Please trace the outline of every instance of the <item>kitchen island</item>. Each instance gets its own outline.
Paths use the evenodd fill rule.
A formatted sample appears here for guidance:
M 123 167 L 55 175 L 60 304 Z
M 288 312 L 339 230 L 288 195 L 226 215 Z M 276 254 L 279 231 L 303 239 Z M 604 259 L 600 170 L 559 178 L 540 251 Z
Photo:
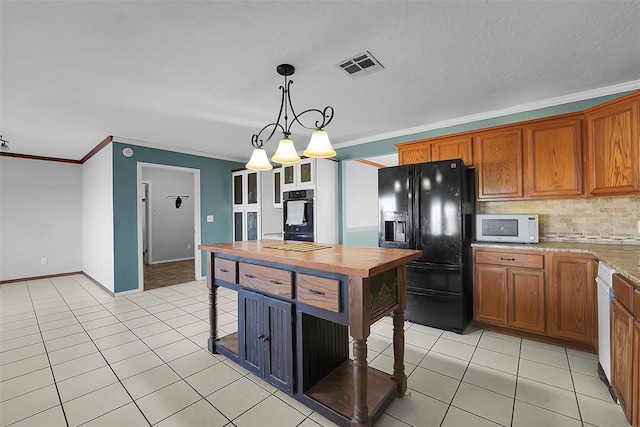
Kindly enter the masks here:
M 420 257 L 421 251 L 270 240 L 201 245 L 199 249 L 207 252 L 207 282 L 210 304 L 210 324 L 209 351 L 225 355 L 339 425 L 373 425 L 395 397 L 404 395 L 407 387 L 407 378 L 404 371 L 404 311 L 406 303 L 405 267 L 407 262 Z M 367 341 L 372 323 L 393 312 L 393 339 L 394 363 L 392 376 L 367 366 Z M 238 332 L 219 339 L 217 327 L 216 290 L 220 286 L 238 291 Z M 353 359 L 349 359 L 349 334 L 352 338 Z

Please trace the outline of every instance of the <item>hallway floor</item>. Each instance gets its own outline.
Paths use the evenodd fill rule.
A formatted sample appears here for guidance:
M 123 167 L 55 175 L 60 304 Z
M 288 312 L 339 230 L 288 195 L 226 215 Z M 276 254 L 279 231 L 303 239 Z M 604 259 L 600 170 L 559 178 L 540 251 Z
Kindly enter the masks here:
M 195 272 L 194 259 L 186 260 L 152 264 L 144 264 L 144 290 L 146 291 L 163 287 L 193 281 L 195 277 Z
M 83 276 L 69 276 L 0 285 L 0 426 L 185 426 L 331 426 L 329 421 L 222 356 L 206 352 L 208 332 L 208 292 L 204 281 L 185 283 L 113 298 Z M 615 426 L 628 426 L 621 411 L 597 376 L 595 355 L 480 330 L 460 335 L 406 322 L 406 367 L 409 389 L 406 396 L 393 402 L 376 426 Z M 374 368 L 392 372 L 391 318 L 385 318 L 371 328 L 368 359 Z M 236 332 L 237 302 L 235 292 L 220 288 L 218 304 L 221 335 Z

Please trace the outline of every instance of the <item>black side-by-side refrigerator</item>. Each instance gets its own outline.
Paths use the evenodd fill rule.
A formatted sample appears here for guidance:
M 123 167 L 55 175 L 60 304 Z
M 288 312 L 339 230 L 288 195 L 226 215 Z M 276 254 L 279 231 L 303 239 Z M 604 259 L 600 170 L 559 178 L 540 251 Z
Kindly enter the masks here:
M 473 317 L 472 288 L 472 260 L 470 244 L 473 238 L 475 186 L 473 170 L 466 167 L 459 159 L 383 168 L 379 170 L 378 180 L 379 198 L 379 246 L 422 250 L 422 257 L 407 264 L 407 306 L 404 317 L 409 321 L 438 328 L 462 333 Z

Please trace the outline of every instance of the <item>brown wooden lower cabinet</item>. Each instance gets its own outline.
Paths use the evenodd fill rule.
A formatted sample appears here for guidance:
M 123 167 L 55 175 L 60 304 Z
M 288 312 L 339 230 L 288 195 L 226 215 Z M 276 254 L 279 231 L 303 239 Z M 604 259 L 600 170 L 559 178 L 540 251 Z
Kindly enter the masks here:
M 633 329 L 634 319 L 632 314 L 615 298 L 612 301 L 611 330 L 611 384 L 626 417 L 629 422 L 632 423 L 632 412 L 633 356 Z
M 520 250 L 504 250 L 489 248 L 474 248 L 475 271 L 474 282 L 474 321 L 479 327 L 497 326 L 496 330 L 556 344 L 566 345 L 590 351 L 597 350 L 597 317 L 595 271 L 595 260 L 590 255 Z
M 633 385 L 633 398 L 632 411 L 634 416 L 633 427 L 640 427 L 640 320 L 636 319 L 634 324 L 633 341 L 633 377 L 635 381 Z
M 526 266 L 532 260 L 525 254 L 515 255 L 505 252 L 475 251 L 476 258 L 474 289 L 474 316 L 476 321 L 528 331 L 537 332 L 545 332 L 545 287 L 544 270 L 537 268 L 521 268 L 517 266 Z
M 567 254 L 552 254 L 551 275 L 549 286 L 549 334 L 556 337 L 574 341 L 581 341 L 595 346 L 597 342 L 597 289 L 595 281 L 593 257 L 575 256 Z

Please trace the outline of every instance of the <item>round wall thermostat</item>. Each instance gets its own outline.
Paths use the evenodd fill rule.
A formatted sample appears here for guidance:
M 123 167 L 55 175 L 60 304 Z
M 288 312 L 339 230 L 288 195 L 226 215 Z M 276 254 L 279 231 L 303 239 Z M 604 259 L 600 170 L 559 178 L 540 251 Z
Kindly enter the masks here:
M 123 155 L 128 158 L 133 156 L 134 152 L 132 148 L 127 147 L 122 150 Z

